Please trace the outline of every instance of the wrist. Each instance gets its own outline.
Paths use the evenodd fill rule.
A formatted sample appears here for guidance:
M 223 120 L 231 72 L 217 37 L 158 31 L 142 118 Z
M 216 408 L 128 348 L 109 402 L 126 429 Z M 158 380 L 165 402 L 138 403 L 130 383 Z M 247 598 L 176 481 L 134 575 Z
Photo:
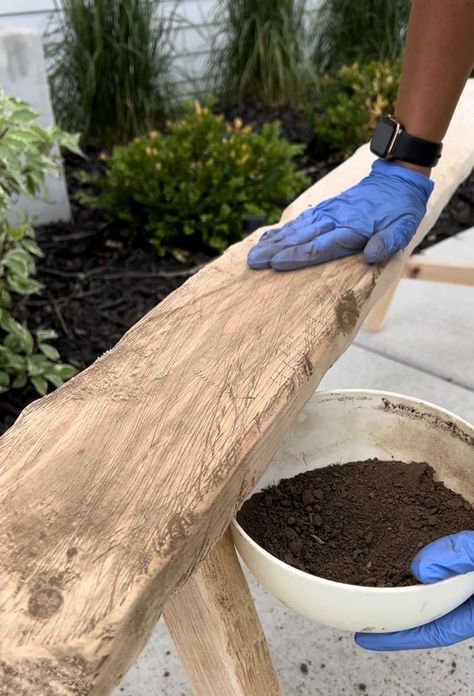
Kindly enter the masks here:
M 432 168 L 438 163 L 442 150 L 442 143 L 422 139 L 405 129 L 405 125 L 391 115 L 386 115 L 380 119 L 374 131 L 370 144 L 370 150 L 383 159 L 400 163 L 405 168 L 429 178 Z
M 422 192 L 425 202 L 429 199 L 434 187 L 434 182 L 425 174 L 413 169 L 414 165 L 407 166 L 406 162 L 400 163 L 393 160 L 386 160 L 379 158 L 372 163 L 372 173 L 376 175 L 381 175 L 385 177 L 396 178 L 411 186 L 415 185 L 417 189 Z
M 393 160 L 397 165 L 410 170 L 421 174 L 429 178 L 431 177 L 432 169 L 430 168 L 421 166 L 400 160 Z

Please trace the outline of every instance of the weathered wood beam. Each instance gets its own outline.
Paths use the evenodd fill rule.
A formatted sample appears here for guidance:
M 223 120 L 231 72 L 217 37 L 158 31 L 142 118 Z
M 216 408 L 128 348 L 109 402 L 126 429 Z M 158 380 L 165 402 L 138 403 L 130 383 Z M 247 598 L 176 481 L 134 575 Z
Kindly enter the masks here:
M 270 460 L 290 422 L 314 390 L 324 373 L 347 347 L 370 308 L 398 275 L 410 249 L 383 267 L 369 268 L 357 257 L 293 273 L 252 272 L 245 266 L 246 253 L 258 236 L 257 232 L 206 267 L 139 321 L 113 349 L 56 392 L 30 405 L 0 441 L 0 693 L 30 696 L 106 694 L 121 677 L 144 644 L 168 597 L 188 578 L 226 528 L 240 500 L 251 490 Z M 453 192 L 474 166 L 474 85 L 470 84 L 464 93 L 445 144 L 445 152 L 435 175 L 437 185 L 417 239 L 427 233 Z M 343 165 L 312 187 L 285 211 L 284 220 L 355 183 L 368 170 L 371 158 L 365 146 Z

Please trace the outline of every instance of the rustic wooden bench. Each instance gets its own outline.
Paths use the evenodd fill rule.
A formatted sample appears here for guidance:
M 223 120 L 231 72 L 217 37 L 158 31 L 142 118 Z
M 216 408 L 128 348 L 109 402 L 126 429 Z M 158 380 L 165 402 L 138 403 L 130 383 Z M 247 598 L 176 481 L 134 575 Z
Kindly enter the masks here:
M 474 84 L 470 83 L 464 93 L 445 143 L 445 153 L 435 173 L 436 185 L 427 216 L 410 248 L 382 267 L 367 267 L 358 256 L 293 273 L 253 272 L 246 268 L 245 255 L 259 233 L 230 248 L 222 257 L 207 266 L 138 322 L 113 349 L 57 391 L 29 406 L 0 441 L 0 693 L 4 696 L 31 696 L 108 694 L 138 654 L 162 611 L 196 693 L 203 696 L 274 696 L 281 693 L 256 613 L 228 532 L 229 522 L 268 464 L 289 424 L 316 388 L 322 376 L 349 344 L 373 305 L 397 279 L 413 246 L 428 231 L 457 186 L 474 166 Z M 371 159 L 367 146 L 306 192 L 284 212 L 283 221 L 356 182 L 368 171 Z

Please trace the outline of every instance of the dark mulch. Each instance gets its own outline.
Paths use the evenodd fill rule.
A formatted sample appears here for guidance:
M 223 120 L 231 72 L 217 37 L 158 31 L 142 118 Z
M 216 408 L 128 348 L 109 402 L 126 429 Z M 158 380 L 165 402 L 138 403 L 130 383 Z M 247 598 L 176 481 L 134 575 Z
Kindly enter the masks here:
M 272 121 L 279 120 L 281 127 L 281 134 L 288 140 L 293 143 L 306 143 L 310 142 L 312 135 L 307 123 L 307 118 L 304 109 L 289 105 L 269 106 L 256 102 L 240 105 L 228 105 L 217 103 L 214 107 L 215 113 L 222 113 L 227 121 L 232 121 L 236 118 L 241 118 L 245 125 L 250 125 L 255 131 L 260 131 L 264 125 Z
M 417 248 L 417 251 L 427 248 L 435 244 L 474 226 L 474 170 L 471 174 L 459 188 L 441 214 L 436 224 Z
M 128 328 L 188 278 L 193 268 L 207 261 L 205 256 L 192 258 L 189 269 L 184 267 L 171 258 L 157 258 L 153 250 L 145 246 L 128 250 L 111 238 L 107 222 L 98 212 L 87 209 L 72 200 L 73 221 L 40 227 L 37 231 L 38 241 L 46 256 L 39 261 L 39 280 L 44 286 L 42 295 L 24 299 L 21 304 L 20 319 L 26 320 L 31 329 L 42 327 L 54 328 L 58 334 L 56 345 L 64 361 L 71 363 L 81 370 L 114 345 Z M 474 174 L 459 190 L 422 246 L 428 245 L 474 225 Z M 0 395 L 0 434 L 10 427 L 22 409 L 38 396 L 30 387 Z M 87 162 L 72 157 L 67 160 L 67 179 L 71 195 L 85 187 L 73 177 L 77 167 L 92 172 L 101 171 L 103 166 L 96 153 L 90 153 Z M 314 182 L 334 167 L 334 163 L 307 161 L 302 158 L 300 162 Z M 276 110 L 264 118 L 286 115 Z

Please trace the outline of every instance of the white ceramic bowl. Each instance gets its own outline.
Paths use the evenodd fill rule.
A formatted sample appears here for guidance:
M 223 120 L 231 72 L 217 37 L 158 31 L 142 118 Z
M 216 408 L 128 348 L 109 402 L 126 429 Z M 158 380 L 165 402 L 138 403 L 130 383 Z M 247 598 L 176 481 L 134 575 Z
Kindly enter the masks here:
M 282 447 L 270 465 L 256 491 L 304 471 L 333 464 L 372 458 L 427 462 L 435 469 L 438 479 L 473 503 L 474 499 L 474 427 L 453 414 L 434 405 L 408 396 L 365 390 L 349 390 L 333 392 L 318 392 L 304 408 L 287 434 Z M 234 520 L 232 528 L 235 545 L 245 564 L 266 589 L 286 605 L 309 618 L 343 630 L 370 632 L 386 632 L 411 628 L 428 622 L 452 610 L 474 593 L 474 572 L 447 579 L 438 583 L 398 588 L 373 588 L 340 583 L 314 576 L 294 568 L 264 550 Z

